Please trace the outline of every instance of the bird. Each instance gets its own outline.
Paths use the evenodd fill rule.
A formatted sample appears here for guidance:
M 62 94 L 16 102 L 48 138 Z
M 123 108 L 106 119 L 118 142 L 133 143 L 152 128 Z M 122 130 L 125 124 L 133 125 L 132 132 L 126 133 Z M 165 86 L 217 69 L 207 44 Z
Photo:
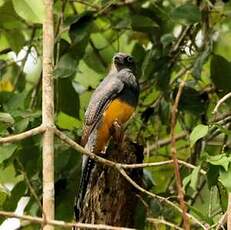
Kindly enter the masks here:
M 115 54 L 112 60 L 112 67 L 108 74 L 95 90 L 92 95 L 85 114 L 82 139 L 81 143 L 87 151 L 91 152 L 97 155 L 103 154 L 106 152 L 107 146 L 111 137 L 115 139 L 119 143 L 121 143 L 123 139 L 123 133 L 122 128 L 123 124 L 127 122 L 134 112 L 138 104 L 139 92 L 139 86 L 136 74 L 136 67 L 134 59 L 131 55 L 119 52 Z M 76 221 L 79 221 L 83 205 L 85 195 L 91 174 L 92 170 L 94 167 L 94 161 L 84 154 L 82 161 L 82 170 L 78 194 L 75 202 L 74 211 Z

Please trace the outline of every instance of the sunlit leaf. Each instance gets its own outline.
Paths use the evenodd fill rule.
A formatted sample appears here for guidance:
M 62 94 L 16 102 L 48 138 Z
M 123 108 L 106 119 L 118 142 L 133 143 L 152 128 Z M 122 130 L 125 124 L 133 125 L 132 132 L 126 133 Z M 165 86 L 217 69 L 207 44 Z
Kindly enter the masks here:
M 5 160 L 11 157 L 16 150 L 17 149 L 17 145 L 13 144 L 8 144 L 4 145 L 1 145 L 0 148 L 0 164 Z
M 42 24 L 43 23 L 44 15 L 44 5 L 42 0 L 32 0 L 34 1 L 28 0 L 13 0 L 13 3 L 15 10 L 20 17 L 21 17 L 30 23 L 38 23 Z
M 73 130 L 73 129 L 82 127 L 82 123 L 80 121 L 73 117 L 67 115 L 67 114 L 60 112 L 57 117 L 57 122 L 56 122 L 59 128 L 71 130 Z
M 8 113 L 6 113 L 0 112 L 0 124 L 1 124 L 7 127 L 12 126 L 14 123 L 15 122 L 13 117 Z
M 231 167 L 229 167 L 228 171 L 222 170 L 221 168 L 220 173 L 219 180 L 230 193 L 231 189 Z
M 195 191 L 196 191 L 197 185 L 198 180 L 201 167 L 200 166 L 196 166 L 198 167 L 194 168 L 191 174 L 191 180 L 190 187 Z
M 231 158 L 226 156 L 226 154 L 219 154 L 221 155 L 209 156 L 208 155 L 207 162 L 208 162 L 213 165 L 217 165 L 222 166 L 225 170 L 226 171 L 228 170 L 229 164 L 231 160 Z
M 9 80 L 1 80 L 0 83 L 0 92 L 4 91 L 7 92 L 12 92 L 14 88 L 14 87 L 11 81 Z
M 200 139 L 204 137 L 208 132 L 209 128 L 208 130 L 208 126 L 204 125 L 200 125 L 202 124 L 199 125 L 195 127 L 190 135 L 190 143 L 191 147 Z

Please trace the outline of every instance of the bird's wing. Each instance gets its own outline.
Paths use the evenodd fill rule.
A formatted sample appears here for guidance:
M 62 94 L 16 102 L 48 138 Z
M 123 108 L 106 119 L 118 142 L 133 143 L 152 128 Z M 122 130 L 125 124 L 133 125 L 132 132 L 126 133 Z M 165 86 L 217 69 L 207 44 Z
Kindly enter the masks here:
M 102 116 L 103 113 L 108 105 L 113 99 L 117 97 L 124 87 L 124 84 L 122 80 L 116 76 L 120 73 L 112 73 L 105 78 L 97 88 L 93 94 L 85 114 L 85 122 L 82 139 L 82 145 L 85 145 L 87 141 L 90 134 L 99 121 Z

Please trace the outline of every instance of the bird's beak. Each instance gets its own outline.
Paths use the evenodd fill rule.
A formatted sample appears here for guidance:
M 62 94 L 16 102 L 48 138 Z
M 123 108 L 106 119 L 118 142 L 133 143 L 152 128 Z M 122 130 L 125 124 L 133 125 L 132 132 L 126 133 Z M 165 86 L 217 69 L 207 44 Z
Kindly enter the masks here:
M 116 55 L 114 58 L 114 63 L 117 64 L 123 64 L 123 57 L 119 55 Z

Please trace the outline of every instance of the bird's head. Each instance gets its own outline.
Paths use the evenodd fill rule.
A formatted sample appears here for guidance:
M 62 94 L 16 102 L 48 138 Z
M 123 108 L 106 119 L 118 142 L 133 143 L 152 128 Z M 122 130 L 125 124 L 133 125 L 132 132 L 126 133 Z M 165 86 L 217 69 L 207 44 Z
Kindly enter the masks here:
M 132 70 L 133 71 L 135 71 L 135 62 L 132 56 L 129 55 L 124 53 L 118 53 L 114 55 L 113 60 L 114 65 L 117 70 L 118 71 L 122 70 L 120 69 L 128 68 Z

